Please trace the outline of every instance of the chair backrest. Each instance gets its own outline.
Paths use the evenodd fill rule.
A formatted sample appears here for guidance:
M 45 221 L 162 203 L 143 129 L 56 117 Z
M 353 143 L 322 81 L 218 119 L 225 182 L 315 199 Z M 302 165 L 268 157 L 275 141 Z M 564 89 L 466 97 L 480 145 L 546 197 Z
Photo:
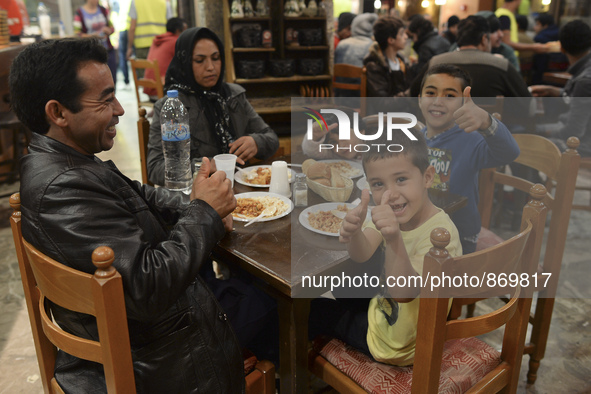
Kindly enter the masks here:
M 559 276 L 565 244 L 580 160 L 580 156 L 576 150 L 580 141 L 575 137 L 570 137 L 567 142 L 568 148 L 563 154 L 550 140 L 541 136 L 529 134 L 515 134 L 514 137 L 520 147 L 520 154 L 515 162 L 534 169 L 545 174 L 550 182 L 555 182 L 555 194 L 547 193 L 543 201 L 551 212 L 551 216 L 543 264 L 544 272 L 552 274 L 545 288 L 544 297 L 554 297 Z M 507 185 L 524 192 L 528 192 L 533 183 L 520 177 L 499 172 L 493 169 L 486 169 L 481 172 L 479 190 L 479 209 L 483 227 L 489 228 L 496 185 Z
M 142 179 L 142 183 L 151 185 L 155 185 L 148 179 L 147 162 L 148 144 L 149 140 L 150 124 L 146 117 L 146 110 L 143 108 L 139 108 L 139 118 L 137 122 L 138 132 L 138 138 L 140 154 L 140 159 Z
M 544 186 L 539 184 L 532 187 L 530 192 L 532 198 L 523 211 L 521 230 L 517 235 L 495 246 L 479 252 L 452 258 L 445 249 L 451 237 L 446 229 L 435 229 L 430 236 L 433 247 L 425 257 L 422 276 L 428 283 L 428 278 L 448 276 L 452 278 L 463 277 L 465 273 L 469 279 L 466 286 L 437 287 L 431 292 L 428 286 L 422 288 L 418 321 L 417 339 L 412 382 L 412 393 L 437 393 L 444 345 L 447 340 L 472 337 L 493 331 L 505 325 L 501 355 L 502 362 L 473 387 L 470 392 L 496 392 L 503 388 L 508 392 L 515 392 L 518 382 L 533 291 L 531 283 L 522 278 L 530 278 L 535 272 L 541 249 L 547 208 L 541 201 L 547 192 Z M 447 321 L 449 298 L 479 298 L 510 293 L 510 302 L 496 310 L 481 316 L 460 320 Z M 503 273 L 506 280 L 514 273 L 520 279 L 512 283 L 508 280 L 502 283 Z M 482 286 L 472 283 L 473 277 L 482 282 Z M 490 282 L 491 274 L 495 274 L 494 283 Z
M 138 107 L 146 106 L 149 107 L 153 107 L 153 103 L 149 101 L 141 101 L 140 96 L 140 87 L 157 89 L 156 90 L 158 98 L 162 98 L 164 95 L 162 82 L 158 62 L 157 60 L 135 59 L 130 59 L 130 63 L 133 75 L 137 100 L 138 102 Z M 137 69 L 151 69 L 154 73 L 154 79 L 138 78 Z
M 335 64 L 333 70 L 333 81 L 332 85 L 334 97 L 334 89 L 338 89 L 354 91 L 358 91 L 361 98 L 366 97 L 367 95 L 367 90 L 366 86 L 367 82 L 367 71 L 365 67 L 358 67 L 347 64 Z M 360 117 L 364 117 L 366 113 L 366 100 L 361 99 L 360 104 Z M 359 79 L 360 83 L 342 82 L 338 82 L 336 78 L 355 78 Z
M 96 248 L 92 255 L 92 260 L 97 269 L 93 275 L 81 272 L 66 266 L 46 256 L 23 239 L 21 228 L 20 195 L 16 193 L 10 197 L 10 204 L 14 211 L 11 218 L 11 224 L 16 251 L 44 390 L 48 393 L 57 393 L 62 392 L 54 377 L 54 368 L 58 348 L 69 354 L 79 358 L 103 364 L 108 393 L 128 393 L 135 392 L 135 383 L 121 275 L 111 265 L 114 260 L 113 250 L 105 246 Z M 50 306 L 47 300 L 70 310 L 95 316 L 100 340 L 94 341 L 79 337 L 66 332 L 52 321 Z

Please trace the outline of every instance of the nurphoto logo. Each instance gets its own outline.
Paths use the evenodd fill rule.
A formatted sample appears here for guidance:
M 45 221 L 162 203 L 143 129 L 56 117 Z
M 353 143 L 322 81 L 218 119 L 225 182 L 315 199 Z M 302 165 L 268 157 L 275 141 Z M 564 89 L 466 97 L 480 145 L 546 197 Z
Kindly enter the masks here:
M 352 123 L 347 114 L 343 111 L 336 109 L 320 109 L 320 112 L 308 107 L 302 107 L 311 112 L 304 112 L 312 118 L 307 120 L 307 126 L 306 139 L 313 140 L 313 134 L 314 120 L 322 132 L 329 129 L 326 121 L 322 114 L 332 114 L 336 116 L 338 124 L 338 142 L 349 141 L 352 139 L 351 131 L 353 133 L 356 141 L 374 141 L 381 137 L 385 131 L 388 140 L 392 140 L 392 133 L 396 130 L 402 131 L 411 140 L 415 141 L 418 139 L 408 130 L 417 124 L 417 119 L 413 114 L 402 112 L 388 112 L 385 117 L 381 111 L 378 115 L 378 126 L 377 131 L 373 134 L 366 134 L 359 130 L 359 114 L 354 111 Z M 383 149 L 392 152 L 402 152 L 403 146 L 399 144 L 382 144 L 354 143 L 345 144 L 323 143 L 319 145 L 319 151 L 328 150 L 336 150 L 337 152 L 345 150 L 358 152 L 360 153 L 367 152 L 371 149 L 377 149 L 378 152 Z M 399 123 L 401 119 L 408 119 L 409 123 Z M 384 119 L 386 119 L 386 125 L 384 125 Z

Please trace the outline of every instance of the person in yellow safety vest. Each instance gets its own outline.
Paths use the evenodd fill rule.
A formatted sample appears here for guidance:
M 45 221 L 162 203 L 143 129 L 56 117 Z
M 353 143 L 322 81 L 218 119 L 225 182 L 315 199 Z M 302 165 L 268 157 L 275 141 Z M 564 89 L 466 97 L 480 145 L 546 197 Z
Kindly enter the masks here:
M 533 51 L 536 53 L 547 53 L 549 50 L 549 46 L 540 43 L 530 44 L 519 43 L 518 36 L 518 27 L 515 16 L 515 13 L 519 7 L 522 0 L 505 0 L 503 5 L 496 10 L 495 13 L 501 24 L 501 29 L 503 33 L 503 41 L 505 43 L 513 48 L 517 57 L 519 56 L 518 50 L 528 50 Z
M 173 16 L 170 8 L 170 4 L 165 0 L 142 0 L 139 7 L 136 7 L 136 1 L 132 0 L 130 5 L 129 14 L 131 21 L 128 32 L 127 55 L 128 60 L 132 55 L 132 47 L 135 46 L 135 52 L 136 58 L 146 59 L 151 44 L 155 36 L 166 32 L 166 21 Z

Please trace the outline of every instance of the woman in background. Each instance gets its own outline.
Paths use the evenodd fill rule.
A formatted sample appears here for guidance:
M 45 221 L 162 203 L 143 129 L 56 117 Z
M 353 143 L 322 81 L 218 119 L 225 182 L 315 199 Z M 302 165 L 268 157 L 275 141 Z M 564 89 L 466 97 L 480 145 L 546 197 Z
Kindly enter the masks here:
M 108 66 L 111 72 L 115 85 L 117 80 L 117 55 L 116 51 L 112 45 L 109 36 L 114 32 L 114 28 L 109 19 L 109 11 L 104 7 L 99 4 L 99 0 L 86 0 L 85 4 L 76 10 L 73 25 L 75 34 L 81 37 L 90 37 L 92 36 L 100 38 L 102 43 L 108 51 Z
M 223 43 L 214 32 L 206 28 L 190 28 L 183 32 L 176 41 L 175 54 L 167 70 L 164 90 L 179 90 L 179 98 L 189 113 L 189 125 L 191 137 L 191 157 L 193 161 L 223 153 L 231 153 L 238 156 L 237 162 L 242 165 L 251 158 L 264 159 L 271 157 L 278 149 L 279 143 L 277 135 L 255 111 L 247 100 L 244 88 L 238 85 L 223 82 L 225 63 Z M 149 179 L 155 184 L 164 185 L 164 158 L 161 141 L 161 130 L 160 115 L 166 96 L 157 102 L 154 107 L 154 116 L 151 124 L 147 162 Z

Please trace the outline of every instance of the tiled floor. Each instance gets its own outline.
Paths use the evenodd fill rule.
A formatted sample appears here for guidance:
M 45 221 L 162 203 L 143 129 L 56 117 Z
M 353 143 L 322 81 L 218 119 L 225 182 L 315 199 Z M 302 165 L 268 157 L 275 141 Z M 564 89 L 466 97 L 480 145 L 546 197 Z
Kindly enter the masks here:
M 526 388 L 525 379 L 528 357 L 524 357 L 524 363 L 518 392 L 532 394 L 581 393 L 591 393 L 591 291 L 588 284 L 591 268 L 589 245 L 591 238 L 591 212 L 576 211 L 572 212 L 558 298 L 556 302 L 546 357 L 539 370 L 537 384 Z M 39 379 L 39 373 L 13 245 L 10 228 L 0 228 L 0 383 L 0 393 L 42 393 L 42 388 Z M 120 120 L 115 146 L 112 150 L 101 154 L 101 159 L 112 159 L 123 173 L 134 179 L 140 179 L 139 157 L 136 122 L 138 118 L 135 95 L 132 87 L 125 90 L 120 82 L 121 89 L 116 93 L 127 113 Z M 0 185 L 0 194 L 16 190 L 18 185 Z M 581 182 L 591 183 L 591 172 L 579 176 Z M 497 347 L 499 335 L 492 335 L 485 339 Z M 576 193 L 575 200 L 582 201 L 589 197 Z M 0 199 L 0 208 L 8 207 L 7 199 Z M 480 302 L 477 309 L 486 310 L 487 302 Z

